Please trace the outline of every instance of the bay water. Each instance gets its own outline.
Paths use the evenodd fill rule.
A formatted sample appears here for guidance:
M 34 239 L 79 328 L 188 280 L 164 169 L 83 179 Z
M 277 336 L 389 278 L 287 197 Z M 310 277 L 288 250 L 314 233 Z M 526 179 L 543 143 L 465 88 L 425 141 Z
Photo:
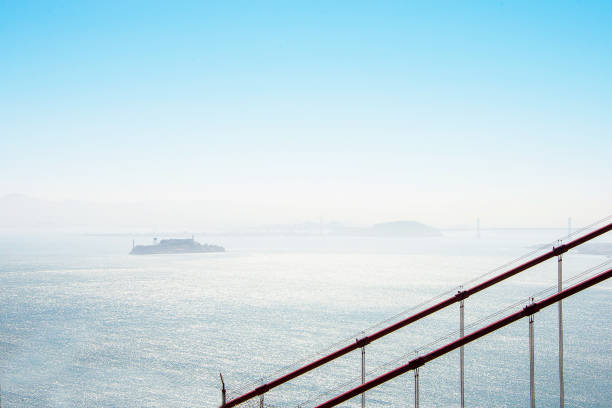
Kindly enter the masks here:
M 515 260 L 540 247 L 565 234 L 563 230 L 485 230 L 478 239 L 473 231 L 445 231 L 441 238 L 392 238 L 313 236 L 196 236 L 196 240 L 225 246 L 226 253 L 129 256 L 133 237 L 126 235 L 0 234 L 0 391 L 2 407 L 213 407 L 221 405 L 221 372 L 231 398 L 333 350 L 407 316 L 430 303 L 437 295 L 452 296 L 464 283 Z M 564 300 L 565 360 L 565 398 L 567 407 L 609 407 L 612 400 L 612 282 L 605 282 Z M 529 405 L 529 369 L 528 322 L 524 319 L 465 346 L 466 407 Z M 456 338 L 459 321 L 457 304 L 365 347 L 368 380 Z M 467 333 L 523 307 L 531 295 L 556 285 L 557 261 L 552 260 L 464 301 Z M 266 407 L 311 407 L 361 383 L 361 351 L 357 350 L 338 360 L 265 394 Z M 537 406 L 558 407 L 557 306 L 535 314 L 535 376 Z M 420 368 L 420 407 L 459 407 L 459 354 L 457 350 Z M 412 371 L 366 394 L 367 407 L 411 407 L 414 402 L 414 380 Z M 562 258 L 566 279 L 600 265 L 593 273 L 610 267 L 606 256 L 586 255 L 573 250 Z M 152 237 L 136 236 L 137 245 L 149 243 Z M 360 397 L 341 406 L 360 406 Z M 499 316 L 487 316 L 514 304 Z M 259 406 L 259 399 L 243 406 Z

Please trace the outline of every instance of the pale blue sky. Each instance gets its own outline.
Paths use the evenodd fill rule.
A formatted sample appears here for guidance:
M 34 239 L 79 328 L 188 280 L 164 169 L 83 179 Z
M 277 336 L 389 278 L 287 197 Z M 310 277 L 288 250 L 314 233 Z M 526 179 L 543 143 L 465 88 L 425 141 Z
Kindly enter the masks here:
M 439 226 L 471 222 L 478 214 L 490 224 L 563 225 L 568 215 L 583 223 L 612 213 L 612 1 L 360 2 L 355 1 L 201 2 L 55 2 L 1 1 L 0 6 L 0 173 L 0 194 L 20 193 L 56 200 L 74 199 L 95 201 L 208 200 L 242 203 L 249 211 L 220 214 L 220 219 L 257 223 L 296 221 L 322 218 L 365 223 L 395 219 L 416 219 Z

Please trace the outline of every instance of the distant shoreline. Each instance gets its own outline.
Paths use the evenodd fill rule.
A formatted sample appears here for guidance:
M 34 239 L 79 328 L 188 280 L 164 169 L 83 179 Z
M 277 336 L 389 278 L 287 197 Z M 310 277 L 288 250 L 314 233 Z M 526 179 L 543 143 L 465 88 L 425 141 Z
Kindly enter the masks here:
M 217 232 L 176 232 L 162 231 L 160 232 L 109 232 L 91 233 L 79 232 L 65 233 L 70 235 L 93 236 L 171 236 L 175 237 L 196 235 L 197 236 L 262 236 L 311 237 L 317 236 L 328 237 L 376 237 L 378 236 L 366 235 L 336 234 L 296 233 L 274 233 L 262 231 L 260 232 L 241 232 L 237 231 Z M 492 228 L 481 228 L 480 232 L 487 231 L 567 231 L 567 228 L 543 227 L 494 227 Z M 476 233 L 476 229 L 462 228 L 439 228 L 438 230 L 442 232 L 468 232 L 472 231 Z M 577 228 L 572 231 L 580 230 L 582 228 Z

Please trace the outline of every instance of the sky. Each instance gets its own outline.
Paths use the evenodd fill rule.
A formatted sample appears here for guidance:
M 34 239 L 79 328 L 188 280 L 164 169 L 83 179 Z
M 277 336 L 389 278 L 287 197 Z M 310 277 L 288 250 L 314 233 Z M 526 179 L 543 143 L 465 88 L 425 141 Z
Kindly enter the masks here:
M 43 200 L 106 203 L 116 211 L 118 203 L 140 203 L 177 214 L 185 205 L 202 209 L 210 223 L 252 225 L 325 220 L 361 224 L 407 219 L 442 227 L 471 224 L 480 216 L 482 226 L 565 226 L 570 216 L 576 225 L 587 224 L 612 213 L 612 1 L 379 1 L 219 1 L 116 1 L 0 1 L 0 196 L 23 194 Z

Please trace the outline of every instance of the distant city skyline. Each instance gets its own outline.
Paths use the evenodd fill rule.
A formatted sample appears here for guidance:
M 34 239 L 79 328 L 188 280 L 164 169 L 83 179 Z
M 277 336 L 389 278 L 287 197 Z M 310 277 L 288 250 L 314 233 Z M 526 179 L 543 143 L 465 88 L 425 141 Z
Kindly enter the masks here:
M 597 2 L 341 2 L 29 2 L 12 1 L 0 3 L 0 45 L 4 59 L 0 67 L 0 198 L 13 193 L 55 202 L 80 201 L 105 204 L 111 227 L 114 211 L 120 220 L 123 203 L 144 203 L 168 225 L 182 213 L 207 212 L 200 225 L 257 225 L 325 219 L 363 225 L 396 220 L 414 220 L 438 227 L 463 225 L 502 226 L 565 227 L 569 216 L 577 227 L 612 214 L 612 26 L 612 2 Z

